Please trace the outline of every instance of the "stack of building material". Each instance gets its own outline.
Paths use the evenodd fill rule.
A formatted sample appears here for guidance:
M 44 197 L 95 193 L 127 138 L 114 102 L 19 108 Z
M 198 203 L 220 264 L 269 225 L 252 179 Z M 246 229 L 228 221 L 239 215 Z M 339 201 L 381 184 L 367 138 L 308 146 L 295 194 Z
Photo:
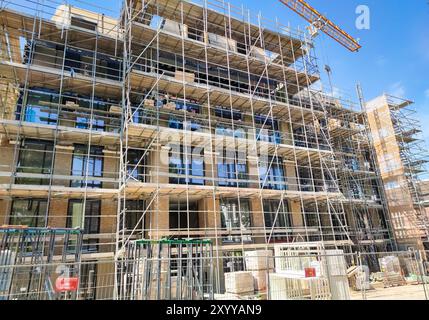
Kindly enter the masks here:
M 254 281 L 252 273 L 244 271 L 234 272 L 225 273 L 225 290 L 227 294 L 238 295 L 242 296 L 254 294 Z
M 364 265 L 362 266 L 351 266 L 351 267 L 347 269 L 347 276 L 349 280 L 349 285 L 354 291 L 368 290 L 372 289 L 370 282 L 369 271 L 369 270 L 368 266 Z
M 4 119 L 13 120 L 15 119 L 15 113 L 18 100 L 20 92 L 17 86 L 11 82 L 7 80 L 0 80 L 0 114 Z
M 179 22 L 168 19 L 164 19 L 164 20 L 162 24 L 162 30 L 176 35 L 178 36 L 182 36 L 185 38 L 189 37 L 188 36 L 188 26 L 184 24 L 179 23 Z
M 176 104 L 173 102 L 168 102 L 170 103 L 166 103 L 164 106 L 165 109 L 174 110 L 176 110 Z
M 350 300 L 350 296 L 347 272 L 346 262 L 344 258 L 344 254 L 343 250 L 326 250 L 326 261 L 328 277 L 331 291 L 332 299 L 335 300 Z
M 271 270 L 274 268 L 273 255 L 273 254 L 272 250 L 258 250 L 254 251 L 248 251 L 244 252 L 245 261 L 247 270 Z
M 109 109 L 109 112 L 112 113 L 117 114 L 121 114 L 122 110 L 123 109 L 119 106 L 115 105 L 111 105 Z
M 248 251 L 244 253 L 245 261 L 246 265 L 246 269 L 251 272 L 254 279 L 254 286 L 255 290 L 259 292 L 267 290 L 267 285 L 268 273 L 273 271 L 274 268 L 273 253 L 271 250 L 259 250 L 255 251 Z
M 404 277 L 400 274 L 398 273 L 394 273 L 388 272 L 384 274 L 383 284 L 385 288 L 388 287 L 402 286 L 406 285 L 406 281 Z
M 155 103 L 156 102 L 152 99 L 145 99 L 144 102 L 144 106 L 150 107 L 154 107 Z
M 400 263 L 399 258 L 395 256 L 387 256 L 379 259 L 380 268 L 384 275 L 383 279 L 383 283 L 385 287 L 400 286 L 406 285 L 406 281 L 402 274 L 402 271 Z
M 267 55 L 264 49 L 254 46 L 253 46 L 250 52 L 250 54 L 251 56 L 263 61 L 267 58 Z
M 269 284 L 270 300 L 330 300 L 331 296 L 328 279 L 323 277 L 306 278 L 300 275 L 270 273 L 269 278 Z
M 184 81 L 183 80 L 187 83 L 195 82 L 195 74 L 193 73 L 180 71 L 176 71 L 175 74 L 175 79 L 180 81 Z
M 208 33 L 207 36 L 208 40 L 208 44 L 212 45 L 213 46 L 228 50 L 233 52 L 237 52 L 237 43 L 235 40 L 226 38 L 226 37 L 216 34 L 212 33 Z
M 420 275 L 422 274 L 421 270 L 424 270 L 422 263 L 423 262 L 418 261 L 414 258 L 404 258 L 404 262 L 407 270 L 407 273 L 411 275 Z

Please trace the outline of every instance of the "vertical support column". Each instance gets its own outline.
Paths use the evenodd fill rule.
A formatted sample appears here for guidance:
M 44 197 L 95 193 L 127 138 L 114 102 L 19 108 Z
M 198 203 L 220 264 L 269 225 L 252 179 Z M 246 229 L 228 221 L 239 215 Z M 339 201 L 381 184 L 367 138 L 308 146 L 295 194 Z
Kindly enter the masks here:
M 251 217 L 252 225 L 256 230 L 253 234 L 252 236 L 254 243 L 258 244 L 265 243 L 265 224 L 264 213 L 261 200 L 258 198 L 252 198 L 251 201 L 251 209 L 252 215 Z
M 304 223 L 303 218 L 301 203 L 300 201 L 293 200 L 289 202 L 290 212 L 291 212 L 292 224 L 293 228 L 300 228 L 304 227 Z
M 152 205 L 150 206 L 149 210 L 149 214 L 147 220 L 149 226 L 149 230 L 148 235 L 150 239 L 158 240 L 169 235 L 169 196 L 159 196 L 158 194 L 159 201 L 154 201 Z

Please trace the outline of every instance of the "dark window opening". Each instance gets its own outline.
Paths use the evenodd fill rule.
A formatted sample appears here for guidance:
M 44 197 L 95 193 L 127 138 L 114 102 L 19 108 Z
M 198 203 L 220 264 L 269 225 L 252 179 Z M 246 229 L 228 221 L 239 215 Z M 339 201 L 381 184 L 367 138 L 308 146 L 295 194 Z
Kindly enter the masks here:
M 67 228 L 82 228 L 83 223 L 83 229 L 84 235 L 98 234 L 100 229 L 101 200 L 86 200 L 84 209 L 84 200 L 76 200 L 72 199 L 74 200 L 69 200 L 67 222 Z M 82 250 L 86 252 L 94 252 L 98 251 L 98 239 L 87 238 L 83 240 Z
M 10 217 L 10 225 L 22 225 L 30 227 L 46 227 L 47 223 L 46 219 L 47 213 L 47 199 L 14 199 L 12 202 Z
M 251 215 L 250 204 L 248 200 L 244 199 L 240 199 L 240 203 L 237 199 L 223 199 L 220 201 L 221 221 L 222 228 L 226 230 L 229 234 L 223 237 L 223 243 L 239 243 L 243 241 L 247 243 L 252 242 L 252 238 L 250 233 L 250 229 L 252 225 L 251 220 Z
M 268 116 L 264 115 L 255 115 L 254 119 L 256 124 L 257 124 L 261 127 L 257 129 L 257 137 L 258 141 L 264 141 L 279 144 L 281 143 L 281 134 L 279 130 L 279 126 L 278 121 Z
M 287 236 L 291 233 L 287 229 L 291 228 L 292 224 L 291 219 L 291 215 L 289 211 L 288 201 L 270 200 L 263 200 L 263 204 L 265 225 L 270 231 L 272 227 L 274 232 L 273 231 L 271 238 L 273 242 L 280 241 L 288 241 L 291 239 Z
M 45 174 L 47 175 L 51 173 L 53 150 L 53 143 L 49 141 L 26 139 L 21 142 L 17 167 L 17 173 L 38 174 Z M 27 177 L 16 177 L 16 184 L 28 184 L 45 185 L 49 184 L 49 176 L 44 177 L 31 178 Z
M 188 204 L 181 202 L 173 203 L 175 202 L 170 202 L 169 209 L 169 225 L 170 229 L 199 229 L 199 219 L 198 202 L 189 202 Z
M 245 152 L 237 152 L 225 149 L 224 148 L 222 156 L 217 159 L 218 163 L 217 167 L 218 169 L 218 182 L 219 186 L 223 186 L 234 187 L 238 186 L 241 187 L 247 187 L 248 174 L 247 159 Z
M 148 161 L 148 154 L 144 155 L 145 151 L 136 149 L 129 149 L 127 153 L 127 163 L 128 161 L 127 169 L 128 175 L 134 179 L 141 182 L 146 182 L 146 168 Z
M 260 187 L 264 189 L 281 190 L 287 190 L 287 186 L 285 180 L 283 161 L 283 159 L 279 157 L 273 157 L 269 156 L 266 162 L 264 161 L 260 161 L 259 169 L 260 183 Z
M 75 144 L 72 162 L 72 175 L 81 177 L 80 179 L 76 179 L 71 181 L 71 187 L 83 187 L 87 186 L 91 188 L 102 188 L 102 181 L 94 179 L 89 179 L 89 177 L 103 177 L 103 147 L 93 146 L 90 148 L 89 157 L 88 154 L 88 146 Z M 87 175 L 87 183 L 86 185 L 85 178 Z
M 98 30 L 97 29 L 97 23 L 89 21 L 80 17 L 72 16 L 71 19 L 71 25 L 77 27 L 86 29 L 94 31 Z
M 142 216 L 146 209 L 146 205 L 144 200 L 127 200 L 126 204 L 125 227 L 129 232 L 133 231 L 135 228 L 135 233 L 139 233 L 143 232 L 144 226 L 144 219 Z

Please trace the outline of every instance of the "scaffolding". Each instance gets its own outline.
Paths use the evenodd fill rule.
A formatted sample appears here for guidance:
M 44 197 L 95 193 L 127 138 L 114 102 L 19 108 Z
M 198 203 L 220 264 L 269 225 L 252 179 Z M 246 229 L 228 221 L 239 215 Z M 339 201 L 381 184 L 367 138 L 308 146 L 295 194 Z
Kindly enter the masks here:
M 141 255 L 146 245 L 169 246 L 164 241 L 210 241 L 213 279 L 209 296 L 221 293 L 225 290 L 225 273 L 245 270 L 244 253 L 253 250 L 270 250 L 279 242 L 322 242 L 326 248 L 340 249 L 347 253 L 387 251 L 393 242 L 374 159 L 369 150 L 368 125 L 363 114 L 349 110 L 350 101 L 329 96 L 313 86 L 320 80 L 314 46 L 306 32 L 251 14 L 249 10 L 220 1 L 139 0 L 123 2 L 119 12 L 74 1 L 70 3 L 27 1 L 22 4 L 1 0 L 0 84 L 1 100 L 0 214 L 5 224 L 23 224 L 42 227 L 57 226 L 83 229 L 82 257 L 87 274 L 95 273 L 92 263 L 102 261 L 110 293 L 90 292 L 91 298 L 142 299 L 165 296 L 163 292 L 143 293 L 132 274 L 141 270 L 130 268 L 129 260 L 153 259 L 164 262 L 173 259 L 170 250 L 161 250 L 159 257 Z M 187 283 L 201 283 L 191 271 Z M 92 280 L 91 288 L 99 285 L 101 277 Z M 149 284 L 157 274 L 152 272 L 145 281 Z M 194 254 L 190 265 L 201 265 Z M 207 298 L 205 288 L 196 298 Z M 357 170 L 353 161 L 359 161 Z
M 339 166 L 340 189 L 346 198 L 345 202 L 346 210 L 350 224 L 350 233 L 360 252 L 382 252 L 397 249 L 394 237 L 382 181 L 377 164 L 376 151 L 373 146 L 368 120 L 364 107 L 363 92 L 358 84 L 357 91 L 361 106 L 348 99 L 343 99 L 339 102 L 337 97 L 331 97 L 329 103 L 329 127 L 333 141 L 334 150 Z M 370 265 L 377 265 L 377 261 L 366 261 Z
M 416 111 L 413 107 L 412 101 L 389 95 L 385 95 L 367 103 L 367 113 L 370 120 L 370 129 L 374 137 L 374 144 L 377 151 L 377 159 L 380 169 L 381 176 L 386 189 L 388 205 L 395 219 L 395 228 L 399 238 L 405 239 L 405 245 L 412 245 L 412 239 L 421 245 L 428 241 L 428 231 L 429 223 L 424 200 L 425 195 L 422 187 L 422 182 L 427 175 L 428 154 L 420 135 L 422 131 L 420 122 L 416 117 Z
M 337 163 L 328 126 L 328 99 L 325 95 L 310 88 L 319 77 L 312 44 L 304 32 L 294 31 L 276 21 L 267 21 L 260 16 L 253 18 L 249 11 L 220 2 L 202 2 L 200 6 L 193 3 L 177 1 L 129 1 L 124 4 L 121 18 L 124 25 L 124 90 L 123 109 L 125 113 L 123 139 L 125 151 L 143 138 L 147 141 L 139 157 L 130 165 L 128 152 L 124 152 L 121 164 L 119 225 L 120 251 L 140 228 L 134 228 L 130 234 L 126 234 L 127 199 L 133 199 L 133 193 L 145 194 L 146 208 L 140 222 L 144 220 L 150 225 L 139 234 L 144 237 L 208 237 L 213 239 L 216 262 L 216 289 L 221 289 L 221 259 L 225 251 L 255 248 L 269 248 L 274 241 L 324 241 L 328 246 L 345 248 L 350 252 L 354 244 L 350 237 L 344 206 L 344 196 L 338 184 Z M 211 219 L 219 213 L 238 215 L 237 219 Z M 274 202 L 269 218 L 253 208 L 265 211 L 270 202 Z M 175 227 L 170 223 L 176 213 L 179 221 Z M 259 220 L 259 225 L 250 226 L 250 219 Z M 282 224 L 288 214 L 291 225 Z M 156 153 L 155 167 L 149 157 Z M 383 245 L 388 236 L 376 239 Z M 296 216 L 297 209 L 303 214 L 301 218 Z M 192 223 L 197 217 L 200 225 Z M 248 199 L 252 199 L 250 213 Z M 224 244 L 232 241 L 236 246 Z M 286 173 L 279 173 L 284 166 Z

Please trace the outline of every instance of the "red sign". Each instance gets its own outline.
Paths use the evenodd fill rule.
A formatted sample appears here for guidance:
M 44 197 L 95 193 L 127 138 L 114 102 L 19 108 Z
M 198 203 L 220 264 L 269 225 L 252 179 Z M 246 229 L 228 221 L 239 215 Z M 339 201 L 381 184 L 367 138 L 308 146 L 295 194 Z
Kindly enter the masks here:
M 56 291 L 61 292 L 71 291 L 75 291 L 78 289 L 79 279 L 80 278 L 74 277 L 70 278 L 58 277 L 55 283 L 55 287 Z
M 303 269 L 305 270 L 305 277 L 307 278 L 311 278 L 316 277 L 316 269 L 314 268 L 307 268 Z

